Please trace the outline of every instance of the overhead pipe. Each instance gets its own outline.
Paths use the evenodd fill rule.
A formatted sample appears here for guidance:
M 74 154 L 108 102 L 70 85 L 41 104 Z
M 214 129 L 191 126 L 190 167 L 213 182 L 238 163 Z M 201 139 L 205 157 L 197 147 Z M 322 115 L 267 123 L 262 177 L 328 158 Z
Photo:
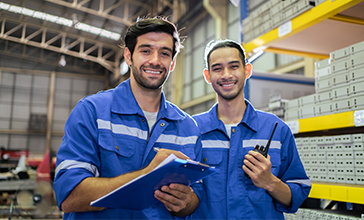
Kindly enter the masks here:
M 212 5 L 211 6 L 210 0 L 203 0 L 203 5 L 204 7 L 210 15 L 214 18 L 215 22 L 215 39 L 217 40 L 221 39 L 222 35 L 222 19 L 218 12 L 215 9 Z

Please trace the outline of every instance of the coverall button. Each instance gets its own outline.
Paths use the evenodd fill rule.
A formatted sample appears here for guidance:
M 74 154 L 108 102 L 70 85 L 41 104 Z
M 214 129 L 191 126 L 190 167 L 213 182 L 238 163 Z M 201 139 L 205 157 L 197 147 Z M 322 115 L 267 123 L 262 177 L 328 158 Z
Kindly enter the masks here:
M 119 148 L 116 144 L 116 149 L 119 150 Z
M 162 122 L 160 125 L 162 127 L 166 126 L 164 125 L 166 124 Z

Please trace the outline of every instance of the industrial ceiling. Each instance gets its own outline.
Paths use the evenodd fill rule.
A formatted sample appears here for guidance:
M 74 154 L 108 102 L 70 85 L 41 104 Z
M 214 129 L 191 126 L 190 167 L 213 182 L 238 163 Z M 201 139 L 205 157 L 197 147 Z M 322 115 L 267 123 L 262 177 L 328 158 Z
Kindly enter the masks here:
M 0 58 L 6 56 L 31 60 L 45 64 L 57 64 L 72 72 L 106 75 L 107 72 L 116 75 L 120 72 L 120 64 L 122 60 L 122 51 L 119 47 L 127 28 L 139 17 L 161 15 L 168 16 L 171 21 L 176 23 L 182 22 L 180 17 L 188 15 L 187 11 L 197 13 L 196 9 L 204 8 L 195 1 L 189 0 L 0 0 Z

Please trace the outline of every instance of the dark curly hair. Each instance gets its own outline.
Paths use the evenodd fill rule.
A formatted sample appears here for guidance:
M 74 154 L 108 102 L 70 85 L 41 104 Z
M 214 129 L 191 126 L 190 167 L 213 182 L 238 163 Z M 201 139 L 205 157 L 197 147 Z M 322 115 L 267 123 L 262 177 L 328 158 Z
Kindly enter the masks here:
M 175 25 L 171 22 L 165 17 L 156 16 L 152 18 L 138 18 L 135 24 L 129 27 L 125 35 L 124 39 L 125 45 L 130 51 L 132 56 L 137 42 L 137 38 L 142 35 L 151 32 L 155 32 L 166 33 L 172 36 L 174 42 L 173 53 L 173 57 L 178 54 L 181 48 L 183 48 L 179 35 L 179 33 Z

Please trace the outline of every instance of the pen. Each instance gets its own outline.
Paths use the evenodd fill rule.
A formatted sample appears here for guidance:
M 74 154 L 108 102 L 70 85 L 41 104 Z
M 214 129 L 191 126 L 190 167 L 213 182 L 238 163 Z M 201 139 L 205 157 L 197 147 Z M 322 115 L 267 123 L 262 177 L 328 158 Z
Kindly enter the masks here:
M 190 159 L 185 160 L 189 162 L 190 162 L 190 163 L 203 166 L 207 167 L 211 167 L 209 165 L 205 164 L 195 161 L 194 161 Z
M 194 164 L 201 165 L 207 167 L 211 167 L 209 165 L 205 164 L 195 161 L 194 161 L 190 159 L 186 159 L 186 161 L 187 161 Z M 161 149 L 157 147 L 153 147 L 153 149 L 156 153 L 157 152 Z

